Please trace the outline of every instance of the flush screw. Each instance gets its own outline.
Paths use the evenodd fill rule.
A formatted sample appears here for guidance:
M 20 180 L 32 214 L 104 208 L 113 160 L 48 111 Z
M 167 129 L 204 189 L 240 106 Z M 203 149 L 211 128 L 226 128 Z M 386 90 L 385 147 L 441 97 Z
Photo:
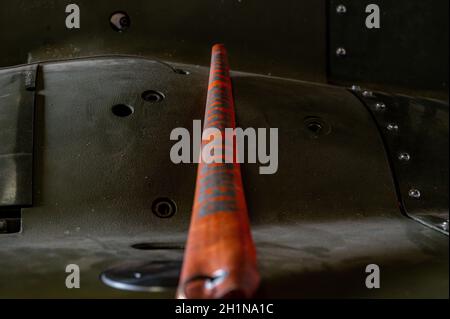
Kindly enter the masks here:
M 342 4 L 339 4 L 336 8 L 336 12 L 339 14 L 345 14 L 347 11 L 346 6 Z
M 336 54 L 338 57 L 342 57 L 346 56 L 347 53 L 345 48 L 341 47 L 340 47 L 336 49 Z
M 419 199 L 421 196 L 421 192 L 417 189 L 413 189 L 415 188 L 411 189 L 410 189 L 408 193 L 409 197 L 410 197 L 414 199 Z
M 399 154 L 398 159 L 402 161 L 409 161 L 410 159 L 410 154 L 406 153 L 407 152 L 403 152 Z

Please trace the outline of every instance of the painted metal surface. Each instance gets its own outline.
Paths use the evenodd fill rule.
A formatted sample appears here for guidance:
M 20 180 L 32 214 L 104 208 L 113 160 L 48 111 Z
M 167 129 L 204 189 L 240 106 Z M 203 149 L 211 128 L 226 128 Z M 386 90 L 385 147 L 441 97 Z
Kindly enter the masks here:
M 34 88 L 37 69 L 36 65 L 19 67 L 18 69 L 7 69 L 1 72 L 0 83 L 0 178 L 0 207 L 11 206 L 28 206 L 32 204 L 33 148 L 33 132 L 34 118 L 35 96 Z
M 58 0 L 43 0 L 31 2 L 27 0 L 0 1 L 0 44 L 9 50 L 0 53 L 0 66 L 8 66 L 37 61 L 91 56 L 107 54 L 121 54 L 134 55 L 155 59 L 208 66 L 211 46 L 215 43 L 225 43 L 229 51 L 234 57 L 233 64 L 235 69 L 251 72 L 322 82 L 326 80 L 326 30 L 325 19 L 326 13 L 324 0 L 302 0 L 266 1 L 263 6 L 258 0 L 229 1 L 217 0 L 192 0 L 188 1 L 168 0 L 95 0 L 77 0 L 81 13 L 80 29 L 67 29 L 65 25 L 67 2 Z M 116 32 L 110 25 L 111 14 L 118 11 L 126 12 L 130 19 L 130 27 L 122 32 Z M 289 50 L 284 49 L 289 42 Z
M 365 103 L 372 114 L 386 143 L 398 186 L 399 200 L 407 215 L 423 223 L 448 235 L 449 205 L 449 147 L 448 104 L 440 101 L 377 92 L 358 91 L 354 93 Z
M 381 8 L 381 30 L 367 29 L 365 25 L 367 3 L 363 1 L 301 0 L 266 1 L 263 6 L 258 0 L 194 0 L 188 1 L 166 0 L 129 0 L 125 3 L 120 0 L 77 1 L 81 11 L 80 29 L 66 29 L 65 24 L 67 2 L 57 0 L 43 0 L 31 2 L 27 0 L 0 1 L 0 42 L 7 50 L 0 51 L 0 66 L 9 66 L 30 62 L 110 54 L 125 54 L 169 61 L 207 66 L 210 45 L 217 42 L 225 43 L 234 58 L 234 68 L 249 72 L 325 83 L 325 82 L 349 86 L 355 82 L 381 90 L 391 89 L 409 94 L 434 97 L 448 100 L 448 57 L 448 0 L 425 2 L 420 0 L 374 1 Z M 122 30 L 110 24 L 112 13 L 121 12 L 128 15 L 127 27 Z M 345 6 L 345 12 L 338 12 L 338 6 Z M 343 55 L 336 55 L 337 48 L 342 48 Z
M 114 289 L 104 284 L 98 277 L 105 271 L 129 262 L 181 262 L 189 223 L 196 173 L 196 165 L 175 165 L 170 160 L 170 131 L 177 126 L 191 129 L 193 119 L 202 119 L 207 92 L 208 69 L 193 65 L 167 64 L 139 58 L 105 57 L 42 64 L 36 87 L 36 102 L 33 206 L 22 209 L 22 233 L 0 235 L 0 297 L 173 297 L 176 291 L 153 293 L 130 292 Z M 358 98 L 345 89 L 239 72 L 231 72 L 236 106 L 236 123 L 241 127 L 279 127 L 279 171 L 273 175 L 260 175 L 257 164 L 245 164 L 241 167 L 248 208 L 262 281 L 258 296 L 267 297 L 448 297 L 448 237 L 402 215 L 385 147 L 372 116 Z M 365 285 L 365 266 L 373 262 L 382 268 L 382 289 L 368 290 Z M 153 200 L 168 197 L 176 203 L 176 212 L 171 218 L 159 218 L 152 210 Z M 83 289 L 67 289 L 64 284 L 66 264 L 80 265 Z M 133 106 L 133 113 L 123 117 L 114 115 L 112 107 L 119 104 Z M 143 99 L 142 93 L 150 90 L 163 93 L 165 98 L 155 103 Z M 317 123 L 327 129 L 317 131 Z M 0 77 L 11 70 L 0 70 Z
M 330 83 L 349 86 L 355 83 L 381 91 L 403 92 L 415 96 L 426 96 L 437 97 L 448 101 L 448 74 L 449 2 L 445 0 L 422 1 L 418 0 L 378 0 L 374 1 L 330 0 L 328 4 L 328 47 L 327 51 L 328 65 L 328 79 Z M 379 7 L 380 28 L 367 28 L 366 21 L 372 11 L 366 12 L 368 4 L 375 4 Z M 345 12 L 339 11 L 339 6 L 345 6 Z M 340 49 L 344 49 L 346 54 L 340 54 Z

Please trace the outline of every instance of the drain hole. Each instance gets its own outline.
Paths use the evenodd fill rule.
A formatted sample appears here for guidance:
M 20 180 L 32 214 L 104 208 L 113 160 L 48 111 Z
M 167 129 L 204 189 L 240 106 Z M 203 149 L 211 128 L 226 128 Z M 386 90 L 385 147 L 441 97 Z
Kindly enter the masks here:
M 125 104 L 116 104 L 111 109 L 113 114 L 119 117 L 126 117 L 132 114 L 133 114 L 134 110 L 133 107 L 130 106 Z
M 152 90 L 146 90 L 148 91 L 144 91 L 141 95 L 142 99 L 148 102 L 150 102 L 155 103 L 160 102 L 165 98 L 164 94 L 163 94 L 160 92 Z
M 169 218 L 173 216 L 176 212 L 176 205 L 171 199 L 167 198 L 157 198 L 157 199 L 153 201 L 152 208 L 153 213 L 157 216 L 161 218 Z
M 184 248 L 184 244 L 178 243 L 138 243 L 131 245 L 132 248 L 140 250 L 183 250 Z
M 131 23 L 130 17 L 129 17 L 127 13 L 120 11 L 119 12 L 115 12 L 111 15 L 110 20 L 110 24 L 113 30 L 118 32 L 122 32 L 126 30 L 130 27 Z

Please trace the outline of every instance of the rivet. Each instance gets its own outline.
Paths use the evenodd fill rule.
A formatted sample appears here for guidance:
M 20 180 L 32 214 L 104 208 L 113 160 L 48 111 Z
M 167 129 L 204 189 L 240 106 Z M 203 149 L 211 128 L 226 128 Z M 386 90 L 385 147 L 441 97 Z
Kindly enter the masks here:
M 361 91 L 361 87 L 357 85 L 352 85 L 351 88 L 352 91 L 357 92 Z
M 398 131 L 399 128 L 397 124 L 389 124 L 386 126 L 387 130 L 392 131 Z
M 375 105 L 375 109 L 378 111 L 382 111 L 386 109 L 386 105 L 382 102 L 377 102 Z
M 340 47 L 336 49 L 336 54 L 338 57 L 342 57 L 346 56 L 347 53 L 345 48 L 341 47 Z
M 372 91 L 371 91 L 366 90 L 362 92 L 362 95 L 365 97 L 372 97 L 374 96 Z
M 342 4 L 339 4 L 336 8 L 336 12 L 339 14 L 345 14 L 347 11 L 346 6 Z
M 409 197 L 416 199 L 419 199 L 421 196 L 421 192 L 417 189 L 413 189 L 415 188 L 411 189 L 410 189 L 408 193 Z
M 403 152 L 399 154 L 398 159 L 402 161 L 409 161 L 410 159 L 410 154 L 406 153 L 407 152 Z

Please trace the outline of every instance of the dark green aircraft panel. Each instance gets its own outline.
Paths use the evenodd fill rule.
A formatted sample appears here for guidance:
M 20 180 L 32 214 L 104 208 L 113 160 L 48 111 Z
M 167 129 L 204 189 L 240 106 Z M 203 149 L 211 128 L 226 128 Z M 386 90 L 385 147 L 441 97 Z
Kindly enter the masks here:
M 65 22 L 66 17 L 65 8 L 71 2 L 56 0 L 33 1 L 19 0 L 6 2 L 2 0 L 0 4 L 0 42 L 5 49 L 0 52 L 0 66 L 13 65 L 34 61 L 106 54 L 131 54 L 205 66 L 209 64 L 210 48 L 214 43 L 221 42 L 225 43 L 233 59 L 233 69 L 322 82 L 326 81 L 326 27 L 325 20 L 326 12 L 324 0 L 304 0 L 266 1 L 263 6 L 258 0 L 231 1 L 215 0 L 192 0 L 188 1 L 168 0 L 95 0 L 78 0 L 74 2 L 80 6 L 80 29 L 66 29 Z M 130 17 L 130 27 L 124 32 L 117 32 L 112 29 L 109 22 L 111 14 L 117 11 L 125 11 Z
M 424 1 L 418 0 L 376 0 L 372 1 L 330 0 L 329 5 L 329 21 L 328 25 L 329 43 L 328 57 L 329 63 L 329 81 L 336 84 L 349 85 L 356 83 L 373 86 L 384 91 L 388 86 L 394 91 L 409 88 L 409 94 L 435 96 L 448 100 L 448 74 L 449 66 L 448 62 L 449 52 L 448 40 L 449 36 L 449 0 L 441 0 Z M 380 10 L 380 23 L 379 28 L 367 28 L 366 20 L 372 11 L 366 12 L 366 7 L 370 4 L 377 4 Z M 339 5 L 343 5 L 347 8 L 345 13 L 339 13 L 337 9 Z M 344 48 L 346 55 L 337 54 L 338 48 Z
M 0 297 L 174 297 L 173 283 L 162 292 L 141 293 L 112 289 L 100 280 L 101 274 L 115 267 L 132 264 L 130 271 L 164 263 L 175 267 L 181 260 L 190 218 L 196 172 L 195 164 L 172 164 L 169 155 L 173 142 L 169 138 L 171 130 L 176 127 L 192 128 L 192 120 L 203 118 L 209 69 L 193 65 L 167 64 L 141 58 L 105 57 L 39 64 L 36 86 L 36 112 L 34 130 L 34 205 L 22 210 L 22 230 L 18 234 L 0 234 Z M 273 175 L 260 175 L 257 164 L 242 164 L 243 179 L 263 283 L 258 296 L 268 297 L 448 297 L 448 237 L 405 216 L 400 209 L 394 181 L 384 143 L 372 115 L 358 98 L 347 89 L 232 71 L 238 125 L 242 127 L 279 128 L 279 171 Z M 365 266 L 377 263 L 383 271 L 382 289 L 370 290 L 365 287 Z M 65 267 L 73 262 L 81 268 L 81 289 L 67 289 L 65 285 Z M 154 201 L 164 198 L 176 204 L 177 211 L 171 218 L 162 218 L 152 208 Z M 151 102 L 142 99 L 142 93 L 148 90 L 160 92 L 165 99 Z M 20 74 L 26 66 L 0 71 L 0 78 L 12 71 Z M 117 112 L 116 105 L 132 107 L 132 113 Z

